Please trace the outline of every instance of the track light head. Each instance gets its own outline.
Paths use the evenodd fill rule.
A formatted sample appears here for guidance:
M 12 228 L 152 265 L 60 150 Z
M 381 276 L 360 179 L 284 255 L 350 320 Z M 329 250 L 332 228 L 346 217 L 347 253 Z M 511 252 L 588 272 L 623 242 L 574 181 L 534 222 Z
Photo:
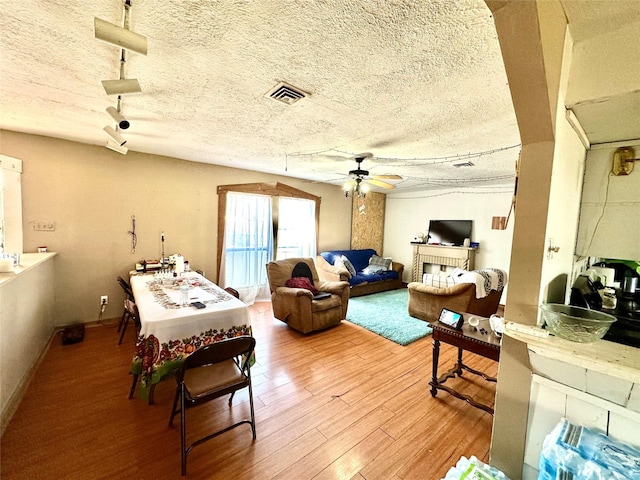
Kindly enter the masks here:
M 139 83 L 137 79 L 121 79 L 119 80 L 102 80 L 102 84 L 105 91 L 107 95 L 115 95 L 132 94 L 139 93 L 142 91 Z
M 123 137 L 115 130 L 110 126 L 105 126 L 103 129 L 109 136 L 112 140 L 120 146 L 122 146 L 128 141 Z
M 147 38 L 144 36 L 101 19 L 94 17 L 95 38 L 132 51 L 139 53 L 143 55 L 147 55 Z
M 115 108 L 110 106 L 106 108 L 106 112 L 116 121 L 120 129 L 125 130 L 130 127 L 130 122 Z
M 106 147 L 116 152 L 121 154 L 126 155 L 128 151 L 128 148 L 117 144 L 111 141 L 107 141 L 109 142 L 106 145 Z

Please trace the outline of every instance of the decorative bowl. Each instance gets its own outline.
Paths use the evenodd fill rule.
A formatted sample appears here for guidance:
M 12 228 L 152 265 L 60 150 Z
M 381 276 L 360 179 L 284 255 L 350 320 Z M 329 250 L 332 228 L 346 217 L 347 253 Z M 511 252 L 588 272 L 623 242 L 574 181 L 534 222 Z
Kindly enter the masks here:
M 557 336 L 571 341 L 583 343 L 590 343 L 602 338 L 608 331 L 612 323 L 617 320 L 614 316 L 598 311 L 569 305 L 557 304 L 540 304 L 543 318 L 550 332 Z

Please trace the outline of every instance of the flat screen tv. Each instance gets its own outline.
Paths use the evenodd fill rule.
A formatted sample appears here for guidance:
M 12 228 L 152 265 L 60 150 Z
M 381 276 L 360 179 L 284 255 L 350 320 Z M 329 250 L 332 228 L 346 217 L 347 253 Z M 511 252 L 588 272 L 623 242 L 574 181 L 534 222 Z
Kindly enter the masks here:
M 427 242 L 429 244 L 436 244 L 452 246 L 462 246 L 465 238 L 471 239 L 472 225 L 472 220 L 430 220 Z

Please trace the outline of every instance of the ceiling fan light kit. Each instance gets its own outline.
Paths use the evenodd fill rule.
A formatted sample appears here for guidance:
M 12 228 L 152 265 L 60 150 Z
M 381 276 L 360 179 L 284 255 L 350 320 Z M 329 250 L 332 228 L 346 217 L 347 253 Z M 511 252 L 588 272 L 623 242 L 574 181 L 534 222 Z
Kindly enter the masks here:
M 369 189 L 367 185 L 362 183 L 364 181 L 360 178 L 356 178 L 354 181 L 346 183 L 343 187 L 345 191 L 345 197 L 351 197 L 349 196 L 360 198 L 365 198 L 367 193 L 368 193 Z
M 369 185 L 372 185 L 386 189 L 394 189 L 395 186 L 381 180 L 382 178 L 387 179 L 403 179 L 398 175 L 385 175 L 369 177 L 369 171 L 362 169 L 361 165 L 364 160 L 373 158 L 373 154 L 369 153 L 357 154 L 353 159 L 357 162 L 357 168 L 348 172 L 350 177 L 354 179 L 343 186 L 346 197 L 352 196 L 360 198 L 364 198 L 369 190 Z

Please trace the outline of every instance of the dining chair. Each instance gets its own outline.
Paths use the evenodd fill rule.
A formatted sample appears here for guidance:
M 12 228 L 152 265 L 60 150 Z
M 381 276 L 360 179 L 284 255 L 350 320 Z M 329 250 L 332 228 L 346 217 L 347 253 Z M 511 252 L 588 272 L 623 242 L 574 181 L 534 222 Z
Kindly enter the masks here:
M 239 292 L 235 289 L 231 287 L 227 287 L 223 289 L 228 293 L 239 299 L 240 297 Z
M 125 316 L 123 317 L 124 321 L 119 341 L 119 344 L 121 344 L 125 334 L 128 325 L 130 321 L 133 321 L 136 329 L 136 339 L 141 326 L 138 309 L 134 301 L 128 298 L 124 300 Z
M 125 294 L 125 304 L 122 316 L 119 323 L 118 327 L 117 332 L 120 332 L 125 322 L 125 318 L 127 317 L 128 313 L 126 307 L 126 300 L 128 299 L 134 301 L 133 291 L 129 283 L 118 275 L 117 280 L 119 284 L 123 290 Z
M 245 423 L 251 426 L 253 439 L 256 440 L 256 431 L 253 399 L 250 370 L 250 362 L 255 346 L 255 339 L 250 336 L 241 336 L 227 339 L 201 347 L 187 357 L 175 376 L 177 384 L 175 396 L 168 426 L 173 426 L 173 420 L 176 414 L 180 413 L 181 438 L 181 453 L 182 475 L 186 475 L 187 455 L 195 447 L 217 436 Z M 250 420 L 244 419 L 204 437 L 186 446 L 186 409 L 197 406 L 230 393 L 231 395 L 227 403 L 231 406 L 235 392 L 244 388 L 248 388 L 250 411 Z

